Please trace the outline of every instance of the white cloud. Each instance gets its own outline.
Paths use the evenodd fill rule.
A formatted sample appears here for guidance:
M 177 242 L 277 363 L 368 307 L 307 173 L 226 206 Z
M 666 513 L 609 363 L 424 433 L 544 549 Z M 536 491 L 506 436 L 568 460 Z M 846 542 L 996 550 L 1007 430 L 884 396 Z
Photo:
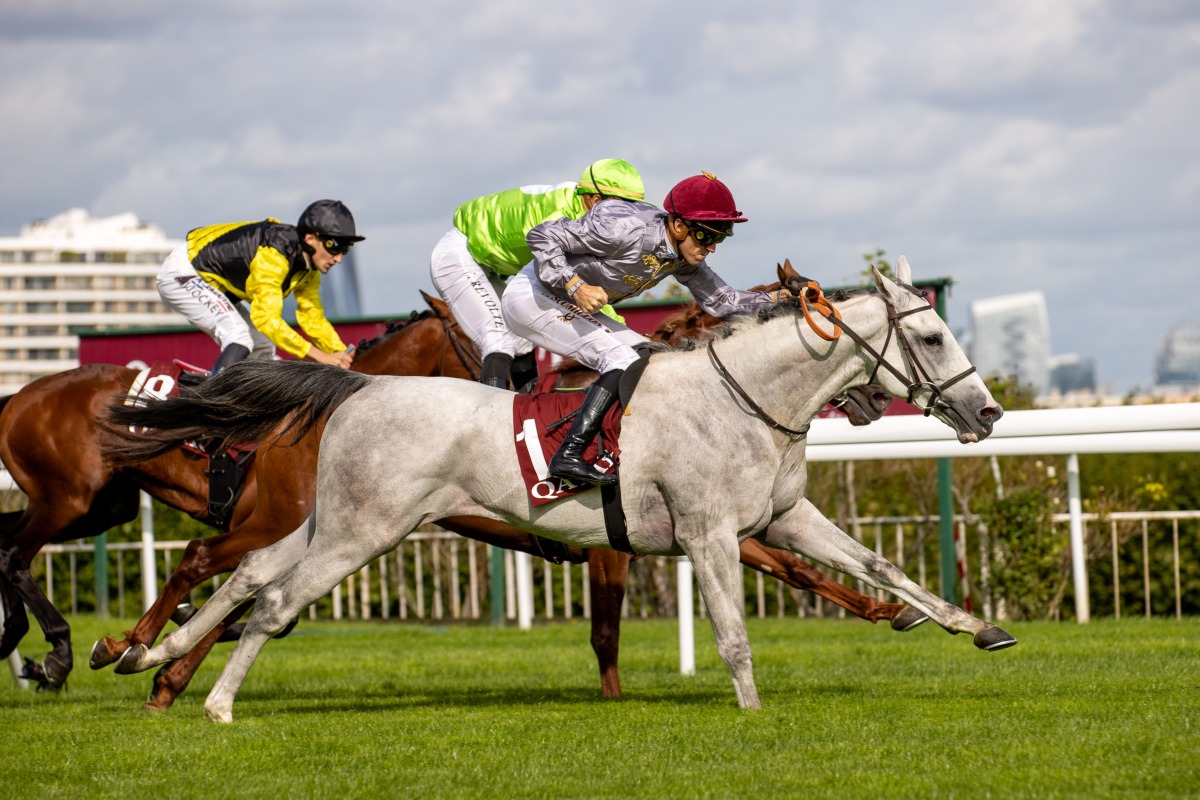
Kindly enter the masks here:
M 627 0 L 587 5 L 502 0 L 485 4 L 342 4 L 287 2 L 166 5 L 145 0 L 109 4 L 49 0 L 5 10 L 0 33 L 0 141 L 7 190 L 0 198 L 0 234 L 75 205 L 103 213 L 132 210 L 177 234 L 205 222 L 276 215 L 289 220 L 313 197 L 336 196 L 349 203 L 369 240 L 359 249 L 369 309 L 377 314 L 408 311 L 428 286 L 428 254 L 458 202 L 523 183 L 569 180 L 596 157 L 627 157 L 643 170 L 649 198 L 658 201 L 676 180 L 705 168 L 722 176 L 752 220 L 712 261 L 731 283 L 761 283 L 784 256 L 827 284 L 853 280 L 868 249 L 907 254 L 919 275 L 954 277 L 951 324 L 964 325 L 970 299 L 1038 288 L 1046 292 L 1056 349 L 1098 358 L 1100 374 L 1119 386 L 1148 383 L 1153 350 L 1168 324 L 1197 313 L 1192 283 L 1200 238 L 1195 223 L 1200 204 L 1200 10 L 1184 0 L 1127 4 L 1112 0 L 895 4 L 815 2 L 649 4 Z

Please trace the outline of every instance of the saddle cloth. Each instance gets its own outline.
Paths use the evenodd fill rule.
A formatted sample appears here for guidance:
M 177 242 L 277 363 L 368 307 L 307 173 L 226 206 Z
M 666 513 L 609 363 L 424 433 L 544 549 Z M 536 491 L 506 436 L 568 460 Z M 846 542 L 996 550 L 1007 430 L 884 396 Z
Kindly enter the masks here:
M 586 392 L 575 390 L 515 396 L 513 406 L 513 422 L 516 452 L 523 480 L 532 506 L 540 506 L 591 488 L 592 484 L 576 484 L 571 481 L 549 476 L 548 463 L 571 428 L 575 413 L 582 405 Z M 600 472 L 613 473 L 619 462 L 619 448 L 617 444 L 623 410 L 618 402 L 605 416 L 601 432 L 585 451 L 584 460 L 595 464 Z
M 150 401 L 161 401 L 178 395 L 181 384 L 187 380 L 183 375 L 196 376 L 191 380 L 199 380 L 208 375 L 206 370 L 176 359 L 170 363 L 157 360 L 141 370 L 132 383 L 128 391 L 125 404 L 131 406 L 144 406 Z M 256 444 L 239 444 L 227 447 L 227 452 L 231 457 L 238 458 L 255 450 Z M 212 455 L 197 442 L 188 442 L 180 446 L 183 450 L 206 457 Z M 138 428 L 131 426 L 131 432 L 139 432 Z

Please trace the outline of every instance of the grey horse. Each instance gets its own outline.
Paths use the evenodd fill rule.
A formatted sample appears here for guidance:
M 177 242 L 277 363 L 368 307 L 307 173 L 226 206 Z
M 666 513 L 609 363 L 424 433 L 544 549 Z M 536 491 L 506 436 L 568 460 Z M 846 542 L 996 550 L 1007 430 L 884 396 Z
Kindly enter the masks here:
M 896 282 L 873 270 L 875 290 L 836 299 L 840 318 L 823 321 L 849 335 L 832 337 L 794 308 L 739 319 L 707 348 L 656 354 L 648 364 L 622 423 L 620 476 L 629 541 L 639 553 L 689 556 L 741 708 L 759 707 L 745 622 L 738 542 L 753 536 L 772 546 L 795 552 L 898 596 L 952 633 L 969 632 L 978 648 L 995 651 L 1016 644 L 1015 637 L 922 589 L 895 566 L 845 534 L 806 499 L 806 426 L 827 400 L 853 385 L 871 382 L 915 403 L 954 429 L 961 443 L 980 442 L 1003 413 L 943 322 L 913 288 L 906 258 L 898 259 Z M 251 555 L 193 621 L 197 623 L 257 591 L 258 602 L 229 661 L 204 706 L 213 721 L 231 722 L 234 698 L 264 643 L 304 609 L 366 563 L 390 551 L 418 526 L 450 516 L 485 517 L 582 547 L 608 547 L 600 494 L 594 489 L 546 506 L 531 506 L 519 473 L 512 434 L 512 395 L 483 385 L 441 378 L 369 378 L 314 364 L 293 362 L 282 364 L 239 364 L 226 370 L 198 394 L 139 409 L 113 408 L 113 424 L 148 426 L 184 415 L 196 421 L 196 432 L 253 441 L 288 423 L 302 429 L 336 406 L 324 433 L 318 467 L 316 510 L 308 525 L 272 547 Z M 135 671 L 150 654 L 139 648 L 118 671 Z M 186 626 L 165 639 L 156 651 L 187 635 Z

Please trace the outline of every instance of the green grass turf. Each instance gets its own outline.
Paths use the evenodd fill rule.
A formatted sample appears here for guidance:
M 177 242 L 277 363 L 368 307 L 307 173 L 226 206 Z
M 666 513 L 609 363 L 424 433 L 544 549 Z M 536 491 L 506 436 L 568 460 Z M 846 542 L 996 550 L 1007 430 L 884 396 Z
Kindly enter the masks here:
M 558 624 L 527 631 L 388 623 L 315 623 L 303 620 L 293 636 L 269 643 L 235 703 L 233 725 L 210 724 L 200 709 L 232 645 L 220 645 L 183 697 L 166 713 L 139 710 L 151 677 L 88 671 L 86 660 L 93 639 L 129 625 L 80 617 L 72 619 L 77 667 L 64 693 L 22 692 L 0 679 L 0 719 L 4 736 L 0 789 L 6 797 L 132 798 L 524 797 L 1151 798 L 1200 796 L 1200 620 L 1014 624 L 1018 647 L 993 654 L 976 650 L 966 636 L 951 637 L 929 624 L 906 635 L 857 621 L 750 620 L 762 711 L 740 711 L 706 623 L 697 621 L 697 676 L 678 675 L 677 626 L 667 621 L 625 621 L 622 644 L 623 700 L 602 701 L 585 623 Z M 21 649 L 40 658 L 46 648 L 31 634 Z

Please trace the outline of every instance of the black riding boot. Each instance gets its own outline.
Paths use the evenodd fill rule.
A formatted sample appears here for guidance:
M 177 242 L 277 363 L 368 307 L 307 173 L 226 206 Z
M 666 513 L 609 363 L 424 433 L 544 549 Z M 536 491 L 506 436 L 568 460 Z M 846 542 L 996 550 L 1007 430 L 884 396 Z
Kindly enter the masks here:
M 539 372 L 533 351 L 523 355 L 520 355 L 513 359 L 511 375 L 514 389 L 519 392 L 525 389 L 539 377 Z
M 215 375 L 220 371 L 231 364 L 239 362 L 245 359 L 249 356 L 250 350 L 244 346 L 239 344 L 230 344 L 223 349 L 210 371 L 210 376 Z
M 491 353 L 484 358 L 480 383 L 504 389 L 508 389 L 513 360 L 512 356 L 502 353 Z
M 609 484 L 617 480 L 616 474 L 602 474 L 583 459 L 583 453 L 600 430 L 604 417 L 618 399 L 618 386 L 623 370 L 612 370 L 601 376 L 587 390 L 584 402 L 574 420 L 570 431 L 549 463 L 548 470 L 551 476 L 570 480 L 577 483 Z

